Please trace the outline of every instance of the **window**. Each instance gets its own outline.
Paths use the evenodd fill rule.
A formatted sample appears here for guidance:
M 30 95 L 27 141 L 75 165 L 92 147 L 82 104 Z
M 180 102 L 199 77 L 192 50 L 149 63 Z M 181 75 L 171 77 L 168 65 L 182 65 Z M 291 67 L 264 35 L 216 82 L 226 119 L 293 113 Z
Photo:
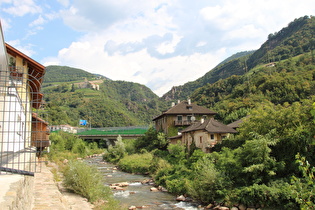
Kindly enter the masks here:
M 200 139 L 200 143 L 202 143 L 203 137 L 201 135 L 199 141 Z
M 214 134 L 211 134 L 210 137 L 212 141 L 214 138 Z
M 178 121 L 182 121 L 183 116 L 182 115 L 178 115 L 177 118 Z
M 192 120 L 192 116 L 190 115 L 188 115 L 187 118 L 188 121 L 191 121 Z

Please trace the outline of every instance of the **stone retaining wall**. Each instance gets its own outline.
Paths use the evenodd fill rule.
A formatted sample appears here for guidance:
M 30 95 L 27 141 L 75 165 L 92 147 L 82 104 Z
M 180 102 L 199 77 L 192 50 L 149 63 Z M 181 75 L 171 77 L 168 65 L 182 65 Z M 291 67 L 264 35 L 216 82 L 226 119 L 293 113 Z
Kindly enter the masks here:
M 0 175 L 0 185 L 2 189 L 2 193 L 0 193 L 0 205 L 2 209 L 7 210 L 11 210 L 32 209 L 34 184 L 34 177 L 30 176 L 18 175 L 11 174 L 13 175 Z M 3 188 L 2 187 L 2 186 L 7 186 Z

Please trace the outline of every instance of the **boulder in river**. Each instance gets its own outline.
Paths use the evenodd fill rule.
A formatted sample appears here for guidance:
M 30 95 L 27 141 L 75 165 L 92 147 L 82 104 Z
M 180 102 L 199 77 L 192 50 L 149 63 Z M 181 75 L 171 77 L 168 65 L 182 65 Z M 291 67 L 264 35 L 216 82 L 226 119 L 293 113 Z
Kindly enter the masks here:
M 129 183 L 127 182 L 119 182 L 121 183 L 115 183 L 110 185 L 113 186 L 125 187 L 129 186 Z
M 150 191 L 154 192 L 158 192 L 159 190 L 157 188 L 153 187 L 149 189 L 151 190 Z
M 181 195 L 177 197 L 176 200 L 179 201 L 185 201 L 185 199 L 186 201 L 185 196 Z

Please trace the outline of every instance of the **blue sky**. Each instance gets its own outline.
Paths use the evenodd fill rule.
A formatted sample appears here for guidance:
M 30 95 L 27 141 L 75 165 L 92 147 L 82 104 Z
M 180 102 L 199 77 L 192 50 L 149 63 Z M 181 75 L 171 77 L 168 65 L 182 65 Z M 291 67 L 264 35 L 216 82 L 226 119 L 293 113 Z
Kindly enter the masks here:
M 83 69 L 93 73 L 100 74 L 114 80 L 122 80 L 135 82 L 143 84 L 152 89 L 157 95 L 161 96 L 175 86 L 198 79 L 226 58 L 237 52 L 256 49 L 266 40 L 269 34 L 280 30 L 296 18 L 308 15 L 315 15 L 315 5 L 313 0 L 197 0 L 193 1 L 189 0 L 78 0 L 0 0 L 0 15 L 5 41 L 42 64 L 46 66 L 51 65 L 64 65 Z

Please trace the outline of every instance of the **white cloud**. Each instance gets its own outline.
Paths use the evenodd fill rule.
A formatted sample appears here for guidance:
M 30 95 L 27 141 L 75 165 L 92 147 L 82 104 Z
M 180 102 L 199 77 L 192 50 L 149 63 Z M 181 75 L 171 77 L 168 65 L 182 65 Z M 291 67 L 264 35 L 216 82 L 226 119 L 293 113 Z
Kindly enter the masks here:
M 44 18 L 43 18 L 40 14 L 39 17 L 28 25 L 31 27 L 38 26 L 38 25 L 42 25 L 46 22 Z
M 115 80 L 122 80 L 138 82 L 147 86 L 159 95 L 166 93 L 172 86 L 179 85 L 195 80 L 203 75 L 220 62 L 232 54 L 240 51 L 257 49 L 267 38 L 268 34 L 278 31 L 296 18 L 309 14 L 315 14 L 314 8 L 305 5 L 312 5 L 312 0 L 301 0 L 298 5 L 295 0 L 287 0 L 285 4 L 280 0 L 267 0 L 263 1 L 253 0 L 223 0 L 215 1 L 201 0 L 197 3 L 192 1 L 164 0 L 151 1 L 140 0 L 136 3 L 125 0 L 120 1 L 104 0 L 75 0 L 71 2 L 67 0 L 58 0 L 65 7 L 60 13 L 66 25 L 85 34 L 81 37 L 76 37 L 72 44 L 61 49 L 56 57 L 51 57 L 43 59 L 45 65 L 52 64 L 66 65 L 84 69 L 94 73 L 98 73 Z
M 33 0 L 14 0 L 12 1 L 7 1 L 4 3 L 12 3 L 13 5 L 9 7 L 3 8 L 3 11 L 15 16 L 23 16 L 30 13 L 31 14 L 41 13 L 42 11 L 41 7 L 36 4 Z
M 32 49 L 33 46 L 31 44 L 27 45 L 21 45 L 21 44 L 20 40 L 10 40 L 12 41 L 8 41 L 7 43 L 20 51 L 26 55 L 30 57 L 32 57 L 35 53 Z

